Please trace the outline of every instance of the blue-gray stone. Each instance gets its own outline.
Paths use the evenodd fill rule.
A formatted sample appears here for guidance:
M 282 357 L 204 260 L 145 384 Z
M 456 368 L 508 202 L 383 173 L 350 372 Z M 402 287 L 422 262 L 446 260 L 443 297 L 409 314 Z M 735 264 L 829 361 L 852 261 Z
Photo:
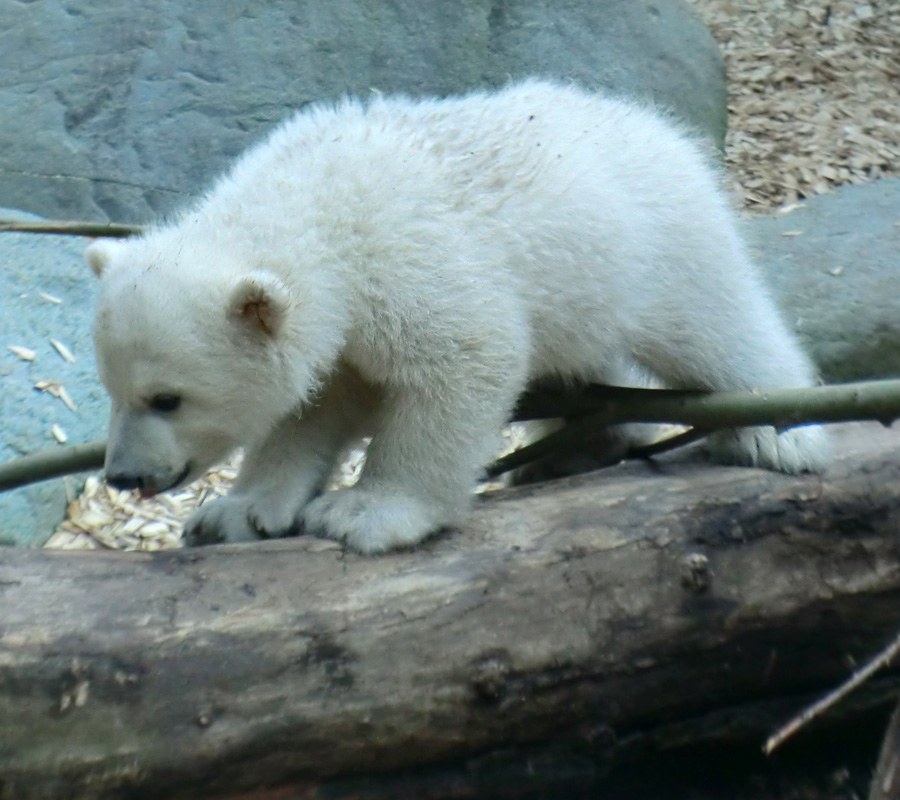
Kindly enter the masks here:
M 0 396 L 0 460 L 5 461 L 47 448 L 60 447 L 50 432 L 53 425 L 58 423 L 73 444 L 104 438 L 108 414 L 108 400 L 97 378 L 91 334 L 96 280 L 83 260 L 84 239 L 73 237 L 2 233 L 0 237 Z M 84 475 L 47 481 L 0 494 L 0 544 L 41 546 L 64 516 L 68 494 L 75 495 L 83 483 Z M 61 399 L 33 388 L 41 380 L 57 381 L 64 386 L 78 410 L 72 412 Z M 26 347 L 37 353 L 33 361 L 24 361 L 8 349 L 9 345 Z M 51 344 L 51 338 L 63 343 L 76 359 L 69 364 Z M 34 218 L 21 213 L 0 208 L 0 218 Z M 58 304 L 41 296 L 42 292 L 63 301 Z
M 546 76 L 649 99 L 673 112 L 722 147 L 726 126 L 726 95 L 721 55 L 711 36 L 684 0 L 565 0 L 465 0 L 444 2 L 349 0 L 273 0 L 261 4 L 235 0 L 212 4 L 166 0 L 97 3 L 90 0 L 46 0 L 37 4 L 0 0 L 0 19 L 4 19 L 0 48 L 0 204 L 56 218 L 143 222 L 172 210 L 204 188 L 235 156 L 293 110 L 314 102 L 379 91 L 438 96 L 497 86 L 525 76 Z
M 900 315 L 897 308 L 900 295 L 900 178 L 885 178 L 870 184 L 842 187 L 828 194 L 809 199 L 792 212 L 751 221 L 747 227 L 756 250 L 756 256 L 785 313 L 786 319 L 798 332 L 827 382 L 900 377 Z

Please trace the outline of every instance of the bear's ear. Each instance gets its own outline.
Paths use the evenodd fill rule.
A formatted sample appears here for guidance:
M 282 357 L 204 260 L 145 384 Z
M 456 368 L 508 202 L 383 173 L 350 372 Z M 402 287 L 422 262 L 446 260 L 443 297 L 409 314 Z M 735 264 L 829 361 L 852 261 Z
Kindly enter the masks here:
M 85 251 L 85 257 L 88 264 L 97 277 L 101 277 L 103 273 L 114 254 L 121 247 L 120 243 L 112 239 L 103 239 L 101 238 L 93 242 Z
M 288 289 L 278 277 L 268 272 L 256 271 L 241 278 L 233 287 L 230 294 L 228 309 L 229 316 L 240 320 L 260 333 L 274 338 L 280 332 L 287 314 L 290 302 Z

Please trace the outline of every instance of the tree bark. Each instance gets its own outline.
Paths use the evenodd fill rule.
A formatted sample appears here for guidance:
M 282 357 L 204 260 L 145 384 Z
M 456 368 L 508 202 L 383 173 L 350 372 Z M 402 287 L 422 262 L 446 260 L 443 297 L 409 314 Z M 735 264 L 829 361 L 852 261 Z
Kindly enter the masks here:
M 873 425 L 847 426 L 827 476 L 788 476 L 747 469 L 711 467 L 691 452 L 482 499 L 460 530 L 440 535 L 414 551 L 367 559 L 311 538 L 156 553 L 0 550 L 0 798 L 189 797 L 250 791 L 255 798 L 374 797 L 387 781 L 394 797 L 482 797 L 472 778 L 494 762 L 510 788 L 547 764 L 580 758 L 588 772 L 632 740 L 737 706 L 828 689 L 896 634 L 900 620 L 900 432 Z M 510 752 L 524 753 L 520 771 L 508 770 Z

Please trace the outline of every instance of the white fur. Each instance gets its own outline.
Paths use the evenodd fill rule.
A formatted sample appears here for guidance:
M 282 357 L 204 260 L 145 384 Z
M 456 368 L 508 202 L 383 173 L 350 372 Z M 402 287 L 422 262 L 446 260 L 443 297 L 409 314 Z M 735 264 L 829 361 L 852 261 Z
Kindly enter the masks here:
M 138 239 L 92 245 L 87 259 L 102 280 L 95 334 L 100 372 L 113 402 L 107 473 L 120 483 L 137 482 L 149 493 L 192 479 L 237 446 L 246 447 L 245 465 L 231 496 L 198 510 L 186 528 L 193 541 L 246 539 L 306 528 L 370 553 L 412 544 L 466 512 L 479 470 L 494 455 L 499 431 L 528 380 L 539 378 L 608 380 L 632 362 L 670 386 L 733 389 L 811 385 L 812 369 L 768 299 L 737 235 L 732 214 L 699 147 L 662 116 L 636 105 L 544 82 L 529 81 L 496 93 L 418 102 L 392 97 L 322 106 L 298 114 L 249 151 L 192 211 Z M 734 461 L 794 472 L 820 469 L 827 458 L 827 437 L 809 426 L 782 433 L 761 427 L 719 436 L 719 453 Z M 321 495 L 322 485 L 343 446 L 369 429 L 375 433 L 358 486 Z M 159 394 L 183 396 L 181 408 L 169 414 L 148 405 Z

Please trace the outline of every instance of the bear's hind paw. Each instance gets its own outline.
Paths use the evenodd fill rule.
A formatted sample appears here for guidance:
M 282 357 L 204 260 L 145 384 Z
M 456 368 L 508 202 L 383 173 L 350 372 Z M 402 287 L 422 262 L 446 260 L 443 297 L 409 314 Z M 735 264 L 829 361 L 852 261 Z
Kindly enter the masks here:
M 791 474 L 824 472 L 828 464 L 831 452 L 831 440 L 826 430 L 821 425 L 806 425 L 778 432 L 774 427 L 762 426 L 719 431 L 709 437 L 709 450 L 714 459 L 720 463 L 759 467 Z

